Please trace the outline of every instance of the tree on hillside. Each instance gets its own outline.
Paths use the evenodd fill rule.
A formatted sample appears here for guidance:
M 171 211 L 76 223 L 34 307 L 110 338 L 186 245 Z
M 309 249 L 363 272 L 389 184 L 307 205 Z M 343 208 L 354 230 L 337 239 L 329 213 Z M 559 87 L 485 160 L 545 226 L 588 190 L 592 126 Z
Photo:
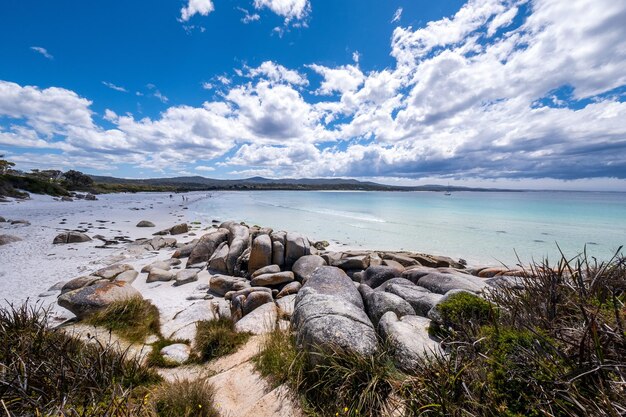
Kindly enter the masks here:
M 15 166 L 15 163 L 9 161 L 4 159 L 4 155 L 0 155 L 0 174 L 6 174 L 11 168 Z
M 63 174 L 63 180 L 66 186 L 70 189 L 82 189 L 87 188 L 93 186 L 94 182 L 92 178 L 85 174 L 79 171 L 73 170 L 69 170 Z

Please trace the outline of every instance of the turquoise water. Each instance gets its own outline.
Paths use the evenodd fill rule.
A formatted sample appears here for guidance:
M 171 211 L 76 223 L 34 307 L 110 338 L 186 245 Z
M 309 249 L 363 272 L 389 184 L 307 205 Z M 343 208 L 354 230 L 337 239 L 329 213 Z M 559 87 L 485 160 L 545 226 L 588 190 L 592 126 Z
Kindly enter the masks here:
M 496 192 L 490 193 L 456 192 L 449 196 L 433 192 L 336 192 L 306 191 L 251 191 L 247 192 L 214 192 L 211 197 L 190 206 L 190 212 L 204 221 L 231 219 L 286 230 L 302 232 L 312 239 L 334 240 L 353 247 L 387 250 L 411 250 L 465 259 L 472 264 L 495 264 L 502 262 L 511 265 L 517 263 L 517 254 L 523 262 L 548 256 L 552 259 L 558 258 L 557 242 L 567 256 L 577 255 L 587 244 L 587 253 L 602 259 L 610 258 L 618 247 L 626 243 L 626 193 L 540 192 Z

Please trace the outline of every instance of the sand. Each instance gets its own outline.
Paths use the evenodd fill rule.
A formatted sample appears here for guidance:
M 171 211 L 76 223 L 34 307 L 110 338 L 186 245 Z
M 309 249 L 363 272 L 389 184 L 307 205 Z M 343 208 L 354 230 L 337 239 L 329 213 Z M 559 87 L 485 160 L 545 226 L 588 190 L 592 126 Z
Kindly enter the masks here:
M 188 193 L 184 202 L 181 194 L 174 194 L 171 199 L 169 193 L 145 193 L 129 194 L 117 194 L 99 195 L 97 201 L 76 200 L 71 202 L 57 201 L 50 196 L 32 195 L 30 200 L 15 200 L 8 203 L 0 203 L 0 215 L 8 220 L 27 220 L 31 225 L 0 223 L 0 234 L 16 235 L 22 241 L 0 246 L 0 302 L 18 304 L 27 300 L 40 302 L 66 318 L 72 314 L 55 306 L 57 292 L 44 297 L 38 295 L 45 294 L 50 287 L 59 282 L 65 282 L 116 262 L 125 262 L 139 268 L 158 259 L 168 259 L 174 250 L 136 254 L 128 250 L 127 245 L 121 244 L 114 248 L 98 249 L 103 242 L 97 239 L 86 243 L 53 245 L 52 241 L 57 234 L 69 230 L 82 230 L 91 237 L 98 234 L 110 239 L 120 235 L 132 240 L 144 237 L 149 238 L 155 232 L 182 222 L 192 222 L 196 220 L 187 216 L 187 205 L 206 197 L 207 193 Z M 138 279 L 134 284 L 148 298 L 156 300 L 162 298 L 167 311 L 177 309 L 173 304 L 174 298 L 178 304 L 194 289 L 195 283 L 175 288 L 175 295 L 164 289 L 158 290 L 164 284 L 171 289 L 171 283 L 147 284 Z M 149 220 L 155 224 L 155 228 L 139 228 L 135 225 L 141 220 Z M 174 237 L 183 242 L 194 240 L 194 236 L 180 235 Z M 200 229 L 211 225 L 196 226 L 196 233 L 201 234 Z

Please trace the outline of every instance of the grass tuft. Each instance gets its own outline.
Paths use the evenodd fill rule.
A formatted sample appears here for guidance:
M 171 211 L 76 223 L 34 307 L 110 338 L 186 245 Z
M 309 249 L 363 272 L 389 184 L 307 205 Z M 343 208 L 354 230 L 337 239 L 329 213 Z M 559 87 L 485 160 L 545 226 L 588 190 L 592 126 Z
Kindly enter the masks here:
M 152 403 L 157 417 L 219 417 L 219 413 L 216 408 L 215 403 L 215 390 L 213 386 L 205 380 L 197 380 L 191 381 L 184 379 L 171 382 L 166 382 L 160 385 L 153 394 L 151 399 L 149 395 L 145 399 L 147 403 Z
M 47 312 L 40 307 L 24 304 L 18 307 L 0 307 L 0 395 L 9 416 L 25 415 L 118 416 L 144 415 L 146 411 L 136 400 L 137 389 L 160 381 L 160 377 L 137 358 L 130 357 L 127 351 L 121 351 L 114 345 L 104 345 L 98 342 L 86 343 L 60 330 L 51 329 L 47 320 Z
M 156 306 L 145 300 L 140 297 L 133 297 L 125 300 L 115 301 L 101 311 L 95 313 L 87 318 L 86 322 L 95 326 L 103 327 L 116 333 L 131 342 L 142 343 L 150 334 L 160 335 L 159 311 Z
M 200 360 L 203 361 L 209 361 L 213 359 L 233 353 L 241 346 L 246 343 L 250 336 L 250 333 L 240 333 L 235 331 L 234 324 L 230 319 L 220 318 L 216 320 L 204 321 L 199 321 L 196 323 L 197 329 L 195 344 L 195 349 Z

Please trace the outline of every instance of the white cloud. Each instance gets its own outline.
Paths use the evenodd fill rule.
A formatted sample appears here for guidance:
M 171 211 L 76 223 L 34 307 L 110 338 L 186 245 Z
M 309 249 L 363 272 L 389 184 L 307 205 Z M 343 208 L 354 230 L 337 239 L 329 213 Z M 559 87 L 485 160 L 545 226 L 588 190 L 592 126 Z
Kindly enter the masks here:
M 270 61 L 266 61 L 256 68 L 248 68 L 247 75 L 252 78 L 257 77 L 263 77 L 274 83 L 286 83 L 299 86 L 304 86 L 308 85 L 308 81 L 304 75 L 296 71 L 287 69 L 283 66 Z
M 206 90 L 210 90 L 214 88 L 214 85 L 212 83 L 208 82 L 203 82 L 202 84 L 202 88 Z
M 431 22 L 420 28 L 396 28 L 390 47 L 396 64 L 381 70 L 365 72 L 356 65 L 328 66 L 313 64 L 305 68 L 322 76 L 319 84 L 310 76 L 311 89 L 319 96 L 312 98 L 301 90 L 310 83 L 304 74 L 271 61 L 238 72 L 239 77 L 217 76 L 211 82 L 223 89 L 215 100 L 196 106 L 171 106 L 154 118 L 142 118 L 105 111 L 103 118 L 114 126 L 107 130 L 95 123 L 90 101 L 69 90 L 58 88 L 43 89 L 0 81 L 0 117 L 9 122 L 0 128 L 0 145 L 61 149 L 66 160 L 105 161 L 109 164 L 126 163 L 147 169 L 180 170 L 199 163 L 198 167 L 229 166 L 237 173 L 269 173 L 273 176 L 346 176 L 414 179 L 443 177 L 476 180 L 498 178 L 502 181 L 538 181 L 613 177 L 626 180 L 626 106 L 623 88 L 626 84 L 626 27 L 622 25 L 626 4 L 609 0 L 578 0 L 572 4 L 553 0 L 532 0 L 523 19 L 519 15 L 523 1 L 470 0 L 455 16 Z M 156 86 L 147 86 L 151 93 L 158 92 Z
M 267 8 L 279 16 L 284 17 L 286 25 L 293 21 L 297 21 L 306 19 L 311 9 L 309 0 L 254 0 L 254 7 L 257 9 Z
M 256 13 L 252 14 L 246 9 L 241 7 L 237 7 L 237 11 L 238 10 L 245 14 L 244 15 L 241 20 L 242 23 L 247 24 L 260 19 L 260 15 Z
M 358 66 L 360 59 L 360 55 L 359 51 L 354 51 L 352 55 L 352 58 L 356 65 L 357 64 Z
M 214 10 L 214 6 L 211 0 L 188 0 L 188 4 L 181 9 L 181 15 L 180 20 L 184 22 L 188 21 L 190 18 L 196 14 L 199 14 L 203 16 L 206 16 Z
M 356 90 L 361 85 L 365 79 L 364 74 L 355 65 L 346 65 L 335 68 L 331 68 L 315 64 L 309 65 L 309 67 L 317 73 L 325 77 L 316 93 L 316 94 L 329 95 L 336 92 L 341 94 L 347 92 Z
M 211 166 L 197 166 L 196 165 L 195 170 L 205 172 L 210 172 L 215 171 L 215 168 Z
M 40 54 L 46 58 L 47 59 L 52 60 L 54 57 L 48 52 L 46 48 L 35 46 L 31 46 L 30 49 Z
M 125 93 L 129 91 L 125 88 L 114 84 L 106 81 L 102 81 L 102 84 L 109 88 L 114 90 L 117 91 Z
M 395 12 L 393 17 L 392 18 L 391 23 L 395 23 L 400 21 L 403 12 L 403 8 L 401 7 L 399 7 Z

